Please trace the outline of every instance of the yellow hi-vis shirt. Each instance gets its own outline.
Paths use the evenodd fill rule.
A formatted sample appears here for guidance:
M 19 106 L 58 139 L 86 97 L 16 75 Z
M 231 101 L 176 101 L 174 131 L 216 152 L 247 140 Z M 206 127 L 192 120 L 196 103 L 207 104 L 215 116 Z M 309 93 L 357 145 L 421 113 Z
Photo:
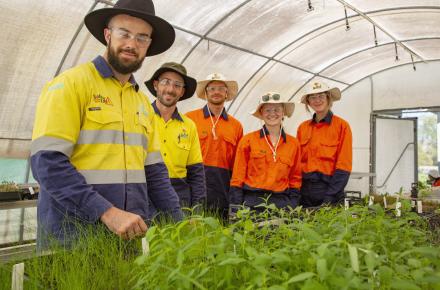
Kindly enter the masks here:
M 123 85 L 113 77 L 102 77 L 93 62 L 75 67 L 59 76 L 47 84 L 42 93 L 38 104 L 32 139 L 32 155 L 41 150 L 51 150 L 61 152 L 67 156 L 72 164 L 85 178 L 88 184 L 105 184 L 146 183 L 144 166 L 163 161 L 160 152 L 157 133 L 154 129 L 153 118 L 154 112 L 145 94 L 139 91 L 134 81 L 129 81 Z
M 161 116 L 154 103 L 152 104 L 156 113 L 154 115 L 156 127 L 159 133 L 160 141 L 161 145 L 160 148 L 162 156 L 168 170 L 170 178 L 183 178 L 187 177 L 187 167 L 196 164 L 202 164 L 203 160 L 202 157 L 200 144 L 195 123 L 189 118 L 178 113 L 177 108 L 170 120 L 166 122 Z

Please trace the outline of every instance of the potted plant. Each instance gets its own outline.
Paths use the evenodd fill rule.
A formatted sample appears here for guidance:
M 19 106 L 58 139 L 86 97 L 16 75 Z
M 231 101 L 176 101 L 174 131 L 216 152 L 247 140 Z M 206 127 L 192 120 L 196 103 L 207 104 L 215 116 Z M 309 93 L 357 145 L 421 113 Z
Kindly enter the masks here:
M 19 188 L 16 183 L 9 181 L 2 181 L 0 185 L 0 201 L 14 201 L 21 200 L 22 198 L 21 190 Z

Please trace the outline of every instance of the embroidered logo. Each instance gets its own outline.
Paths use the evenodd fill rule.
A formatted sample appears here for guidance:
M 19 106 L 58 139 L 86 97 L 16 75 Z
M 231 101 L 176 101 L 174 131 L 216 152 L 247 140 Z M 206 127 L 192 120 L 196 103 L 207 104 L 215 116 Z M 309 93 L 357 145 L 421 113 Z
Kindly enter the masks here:
M 188 139 L 188 137 L 189 137 L 187 132 L 185 128 L 183 128 L 181 134 L 180 132 L 177 138 L 178 138 L 178 142 L 180 145 L 181 140 L 184 139 Z
M 318 89 L 320 89 L 322 87 L 320 83 L 315 82 L 313 85 L 313 89 L 312 87 L 313 90 Z
M 102 95 L 98 94 L 93 96 L 95 104 L 96 103 L 101 103 L 111 106 L 113 106 L 113 104 L 110 98 L 108 97 L 103 97 Z
M 146 116 L 148 116 L 148 111 L 147 111 L 145 106 L 144 104 L 140 104 L 138 107 L 138 111 L 139 115 L 141 113 Z
M 58 83 L 51 85 L 48 89 L 48 91 L 52 91 L 64 88 L 64 83 Z

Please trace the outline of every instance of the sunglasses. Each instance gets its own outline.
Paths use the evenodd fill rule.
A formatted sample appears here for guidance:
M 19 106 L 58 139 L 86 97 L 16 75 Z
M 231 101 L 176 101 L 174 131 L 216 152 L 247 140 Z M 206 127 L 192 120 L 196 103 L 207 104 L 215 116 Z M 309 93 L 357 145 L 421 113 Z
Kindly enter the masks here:
M 279 94 L 273 94 L 271 95 L 267 94 L 262 96 L 262 100 L 263 102 L 267 102 L 271 99 L 275 101 L 279 101 L 281 97 Z

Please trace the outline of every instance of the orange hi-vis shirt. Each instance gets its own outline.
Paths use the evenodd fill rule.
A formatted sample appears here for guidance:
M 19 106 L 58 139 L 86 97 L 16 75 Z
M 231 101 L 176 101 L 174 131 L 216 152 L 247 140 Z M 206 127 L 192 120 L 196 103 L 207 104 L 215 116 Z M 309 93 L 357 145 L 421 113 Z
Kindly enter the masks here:
M 282 131 L 282 136 L 277 147 L 275 161 L 272 151 L 264 136 L 263 129 L 252 132 L 244 136 L 240 142 L 237 151 L 231 182 L 231 187 L 236 187 L 254 190 L 266 190 L 270 192 L 285 192 L 291 189 L 298 189 L 301 187 L 300 146 L 298 140 Z M 269 137 L 268 142 L 271 142 Z
M 239 141 L 243 135 L 243 129 L 241 124 L 237 119 L 226 113 L 224 108 L 219 120 L 215 127 L 216 139 L 212 132 L 212 123 L 207 106 L 206 106 L 201 109 L 189 112 L 186 115 L 194 121 L 197 127 L 202 153 L 204 166 L 209 166 L 232 170 L 234 164 L 235 154 Z M 215 121 L 216 117 L 212 116 Z
M 302 170 L 305 175 L 304 178 L 309 174 L 317 172 L 327 176 L 332 176 L 336 170 L 341 170 L 350 173 L 352 169 L 352 134 L 349 124 L 341 118 L 329 112 L 325 119 L 318 123 L 315 122 L 314 119 L 306 121 L 300 124 L 297 131 L 297 137 L 301 146 L 302 157 L 301 158 Z

